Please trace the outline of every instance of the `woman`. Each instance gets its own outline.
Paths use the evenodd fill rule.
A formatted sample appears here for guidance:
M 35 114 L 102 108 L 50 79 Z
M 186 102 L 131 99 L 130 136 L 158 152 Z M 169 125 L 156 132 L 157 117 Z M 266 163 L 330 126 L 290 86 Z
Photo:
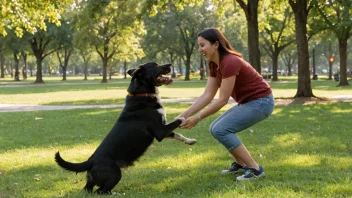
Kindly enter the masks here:
M 269 117 L 274 108 L 274 100 L 271 88 L 262 77 L 249 63 L 242 59 L 242 55 L 236 52 L 220 30 L 213 28 L 202 30 L 198 35 L 199 52 L 205 57 L 209 67 L 209 77 L 203 94 L 184 112 L 177 117 L 185 118 L 179 128 L 188 129 L 193 127 L 202 119 L 215 113 L 228 103 L 229 98 L 232 97 L 237 103 L 235 106 L 229 109 L 215 120 L 210 127 L 211 134 L 231 153 L 235 160 L 229 169 L 221 171 L 222 174 L 233 173 L 245 173 L 237 178 L 238 181 L 249 180 L 265 175 L 263 167 L 258 165 L 252 157 L 244 145 L 235 134 Z M 220 88 L 219 98 L 212 102 L 217 92 Z

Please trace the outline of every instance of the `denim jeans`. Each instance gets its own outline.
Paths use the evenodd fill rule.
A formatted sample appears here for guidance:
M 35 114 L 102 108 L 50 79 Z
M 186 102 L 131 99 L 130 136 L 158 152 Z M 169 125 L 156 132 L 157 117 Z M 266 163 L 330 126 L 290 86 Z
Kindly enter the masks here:
M 243 104 L 237 104 L 229 109 L 220 116 L 211 124 L 210 128 L 210 132 L 215 139 L 225 146 L 228 151 L 232 151 L 233 150 L 242 144 L 241 140 L 237 137 L 236 133 L 241 131 L 252 126 L 257 123 L 269 117 L 273 111 L 274 107 L 274 98 L 272 94 L 269 94 L 268 96 L 253 100 Z

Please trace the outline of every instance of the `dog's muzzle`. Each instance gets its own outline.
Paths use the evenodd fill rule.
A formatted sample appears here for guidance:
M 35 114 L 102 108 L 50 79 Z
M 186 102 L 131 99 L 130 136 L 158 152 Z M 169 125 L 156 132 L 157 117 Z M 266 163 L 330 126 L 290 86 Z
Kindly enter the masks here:
M 173 83 L 173 79 L 172 79 L 168 77 L 163 76 L 159 76 L 158 78 L 157 76 L 156 83 L 159 85 L 169 85 Z
M 159 66 L 161 69 L 161 75 L 159 75 L 156 79 L 156 83 L 158 86 L 163 85 L 169 85 L 173 83 L 173 79 L 170 78 L 162 75 L 167 74 L 171 72 L 171 65 L 173 64 L 166 64 L 164 65 Z

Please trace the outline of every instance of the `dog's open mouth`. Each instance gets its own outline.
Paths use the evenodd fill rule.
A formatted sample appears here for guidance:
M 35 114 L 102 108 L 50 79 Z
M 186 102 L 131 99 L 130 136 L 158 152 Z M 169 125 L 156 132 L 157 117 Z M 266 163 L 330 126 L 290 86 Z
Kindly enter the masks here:
M 173 80 L 171 78 L 161 75 L 156 78 L 156 83 L 159 85 L 169 85 L 173 83 Z

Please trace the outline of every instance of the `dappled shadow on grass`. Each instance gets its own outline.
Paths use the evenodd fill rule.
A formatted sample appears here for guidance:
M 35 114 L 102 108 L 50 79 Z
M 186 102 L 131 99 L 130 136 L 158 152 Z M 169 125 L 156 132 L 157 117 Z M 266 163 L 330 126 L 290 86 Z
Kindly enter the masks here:
M 219 114 L 203 119 L 193 130 L 175 130 L 187 136 L 198 139 L 194 146 L 189 146 L 182 143 L 167 139 L 159 143 L 155 142 L 141 158 L 133 166 L 123 171 L 123 177 L 119 184 L 114 188 L 114 192 L 125 193 L 125 197 L 232 197 L 237 194 L 246 197 L 270 196 L 275 195 L 285 197 L 311 197 L 336 196 L 347 197 L 351 195 L 350 183 L 352 159 L 350 157 L 352 153 L 350 133 L 350 116 L 352 109 L 352 103 L 329 103 L 323 104 L 276 106 L 274 113 L 270 118 L 238 134 L 241 139 L 257 161 L 264 166 L 267 175 L 265 179 L 243 183 L 235 182 L 235 176 L 220 176 L 220 169 L 226 168 L 231 164 L 232 159 L 227 152 L 208 132 L 209 125 Z M 75 110 L 46 113 L 38 112 L 19 114 L 11 114 L 11 119 L 17 120 L 22 132 L 31 125 L 30 132 L 33 136 L 23 137 L 32 140 L 22 147 L 17 139 L 9 140 L 4 133 L 0 136 L 11 143 L 5 145 L 5 150 L 13 150 L 28 147 L 52 147 L 54 141 L 57 147 L 73 147 L 78 144 L 100 143 L 115 122 L 120 110 L 105 110 L 93 109 L 91 110 Z M 76 174 L 61 169 L 53 163 L 47 166 L 36 166 L 11 170 L 7 175 L 29 175 L 25 178 L 31 178 L 33 174 L 45 175 L 52 178 L 52 182 L 42 179 L 40 184 L 34 183 L 31 189 L 25 186 L 21 192 L 28 193 L 34 188 L 42 188 L 42 193 L 61 192 L 66 196 L 68 192 L 73 197 L 82 195 L 80 190 L 84 185 L 84 174 Z M 167 110 L 183 109 L 189 106 L 184 104 L 167 104 Z M 40 123 L 35 128 L 36 122 L 24 119 L 42 116 L 44 123 Z M 38 130 L 50 123 L 52 131 L 40 132 Z M 174 111 L 168 116 L 170 120 L 180 112 Z M 54 190 L 47 188 L 47 186 L 55 186 Z M 73 184 L 73 180 L 78 180 L 78 184 Z M 88 131 L 79 131 L 80 127 Z M 22 133 L 15 132 L 16 137 Z M 64 157 L 69 161 L 75 160 Z
M 93 142 L 94 141 L 101 141 L 111 129 L 117 119 L 117 117 L 122 109 L 120 108 L 116 108 L 112 109 L 79 109 L 73 110 L 51 111 L 18 112 L 10 113 L 6 113 L 6 121 L 0 123 L 0 136 L 1 145 L 0 152 L 16 149 L 20 149 L 28 147 L 39 147 L 72 146 L 76 144 Z M 19 119 L 20 116 L 23 119 Z
M 85 100 L 79 100 L 63 102 L 52 102 L 44 103 L 41 105 L 103 105 L 120 104 L 125 104 L 125 98 L 117 98 L 113 99 L 103 99 Z
M 15 168 L 6 175 L 0 177 L 0 183 L 4 184 L 6 185 L 0 185 L 0 192 L 4 192 L 10 197 L 57 197 L 69 194 L 72 192 L 77 193 L 83 188 L 84 184 L 85 177 L 83 174 L 77 176 L 73 175 L 69 177 L 65 174 L 62 174 L 62 169 L 55 164 L 48 164 L 50 165 L 36 166 L 32 166 L 28 165 L 28 167 L 24 168 L 17 169 Z
M 87 84 L 81 83 L 83 84 L 40 84 L 38 85 L 36 84 L 24 86 L 16 86 L 0 87 L 0 95 L 3 94 L 25 94 L 46 93 L 56 92 L 67 91 L 75 91 L 96 90 L 105 90 L 122 89 L 126 90 L 128 86 L 129 83 L 125 82 L 127 83 L 110 83 L 104 84 L 106 83 Z

